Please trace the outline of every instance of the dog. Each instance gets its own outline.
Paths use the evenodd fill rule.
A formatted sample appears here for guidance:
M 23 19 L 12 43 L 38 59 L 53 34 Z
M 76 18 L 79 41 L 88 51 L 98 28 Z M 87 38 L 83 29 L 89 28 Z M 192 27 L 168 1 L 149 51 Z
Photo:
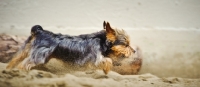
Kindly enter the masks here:
M 68 35 L 56 34 L 50 31 L 46 30 L 43 29 L 40 25 L 36 25 L 31 28 L 31 34 L 25 42 L 24 44 L 19 51 L 12 59 L 9 63 L 6 68 L 11 69 L 16 68 L 24 70 L 30 70 L 34 67 L 38 65 L 45 64 L 52 58 L 56 58 L 64 61 L 76 66 L 84 66 L 89 64 L 90 65 L 94 66 L 95 68 L 102 69 L 106 75 L 109 71 L 110 71 L 113 65 L 112 64 L 113 61 L 117 61 L 126 58 L 130 57 L 135 51 L 130 45 L 130 41 L 129 37 L 123 29 L 114 29 L 110 26 L 109 22 L 104 21 L 103 24 L 104 29 L 98 32 L 93 33 L 89 34 L 83 34 L 75 36 Z

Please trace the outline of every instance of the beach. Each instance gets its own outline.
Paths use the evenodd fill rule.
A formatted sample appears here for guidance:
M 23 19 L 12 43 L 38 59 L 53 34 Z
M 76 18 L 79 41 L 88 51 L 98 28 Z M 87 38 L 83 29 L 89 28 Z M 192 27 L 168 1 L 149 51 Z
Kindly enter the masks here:
M 176 0 L 172 1 L 168 0 L 155 0 L 151 1 L 145 0 L 122 0 L 124 1 L 116 0 L 98 0 L 94 1 L 88 0 L 75 0 L 71 1 L 67 0 L 52 1 L 48 0 L 0 0 L 0 87 L 200 87 L 200 16 L 200 0 Z M 89 34 L 103 30 L 103 21 L 109 22 L 112 28 L 123 29 L 130 36 L 130 46 L 134 48 L 139 47 L 141 51 L 142 65 L 140 71 L 135 75 L 122 75 L 114 71 L 110 71 L 106 76 L 102 70 L 85 70 L 81 68 L 79 69 L 72 69 L 64 62 L 53 58 L 48 63 L 43 66 L 39 66 L 32 70 L 26 71 L 15 69 L 11 70 L 5 69 L 8 63 L 31 33 L 31 27 L 35 25 L 41 25 L 44 29 L 59 34 L 57 33 L 72 35 Z M 121 72 L 121 69 L 117 70 Z

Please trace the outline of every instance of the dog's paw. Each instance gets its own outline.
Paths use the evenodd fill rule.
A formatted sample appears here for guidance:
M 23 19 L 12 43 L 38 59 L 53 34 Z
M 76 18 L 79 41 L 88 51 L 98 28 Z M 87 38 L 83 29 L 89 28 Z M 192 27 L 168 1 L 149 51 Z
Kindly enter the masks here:
M 102 60 L 103 66 L 103 70 L 105 74 L 108 74 L 109 70 L 110 71 L 112 67 L 112 60 L 109 58 L 104 58 L 103 62 Z
M 25 66 L 26 68 L 26 70 L 30 70 L 37 65 L 33 63 L 30 63 Z
M 23 65 L 25 64 L 20 63 L 16 68 L 20 70 L 26 70 L 25 66 Z
M 30 63 L 26 64 L 19 64 L 17 67 L 17 69 L 28 71 L 32 69 L 35 65 L 34 63 Z

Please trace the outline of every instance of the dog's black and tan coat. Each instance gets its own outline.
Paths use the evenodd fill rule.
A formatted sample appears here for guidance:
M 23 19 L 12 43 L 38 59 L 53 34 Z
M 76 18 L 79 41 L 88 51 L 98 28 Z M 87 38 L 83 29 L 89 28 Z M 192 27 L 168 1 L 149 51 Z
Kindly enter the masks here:
M 125 31 L 123 30 L 115 29 L 111 28 L 109 23 L 104 21 L 103 26 L 105 29 L 101 31 L 90 34 L 84 34 L 76 36 L 65 35 L 52 33 L 52 32 L 45 30 L 39 25 L 37 25 L 33 26 L 31 30 L 31 34 L 25 42 L 21 49 L 19 51 L 9 63 L 7 67 L 7 69 L 18 68 L 18 69 L 29 70 L 33 68 L 34 66 L 47 63 L 51 58 L 57 58 L 75 65 L 82 66 L 83 66 L 89 63 L 96 67 L 96 68 L 103 69 L 104 73 L 107 74 L 110 70 L 112 66 L 112 61 L 114 61 L 125 58 L 130 57 L 133 52 L 134 54 L 134 50 L 130 47 L 129 38 Z

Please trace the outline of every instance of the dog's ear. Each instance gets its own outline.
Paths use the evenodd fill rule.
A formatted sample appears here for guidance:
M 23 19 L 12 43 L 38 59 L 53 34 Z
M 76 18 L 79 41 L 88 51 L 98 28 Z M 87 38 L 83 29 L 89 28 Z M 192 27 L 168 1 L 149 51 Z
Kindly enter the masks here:
M 103 26 L 104 25 L 105 30 L 106 28 L 106 35 L 107 39 L 111 41 L 113 43 L 116 39 L 115 34 L 115 30 L 111 28 L 110 24 L 109 23 L 108 21 L 107 24 L 104 20 Z
M 108 21 L 106 24 L 104 20 L 104 28 L 105 28 L 107 33 L 110 33 L 115 34 L 115 33 L 114 29 L 112 29 Z
M 106 29 L 106 22 L 104 20 L 103 24 L 103 28 Z

